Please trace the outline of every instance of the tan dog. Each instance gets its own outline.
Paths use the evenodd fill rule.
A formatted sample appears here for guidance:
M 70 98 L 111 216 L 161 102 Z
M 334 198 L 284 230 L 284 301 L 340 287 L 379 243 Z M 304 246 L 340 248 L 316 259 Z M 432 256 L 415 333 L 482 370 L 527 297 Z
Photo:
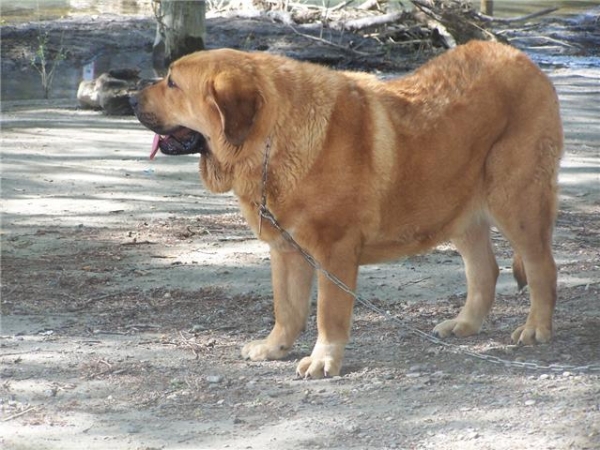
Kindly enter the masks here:
M 215 193 L 233 190 L 252 229 L 258 234 L 264 155 L 269 142 L 267 205 L 285 229 L 326 269 L 355 290 L 359 266 L 422 252 L 444 241 L 452 240 L 465 261 L 468 290 L 466 304 L 458 316 L 434 327 L 439 336 L 477 334 L 493 303 L 498 270 L 490 240 L 490 225 L 495 223 L 515 249 L 514 273 L 520 285 L 530 284 L 531 308 L 526 322 L 512 333 L 512 340 L 526 344 L 550 340 L 556 295 L 556 268 L 550 248 L 557 205 L 557 175 L 563 140 L 557 97 L 549 79 L 521 52 L 500 44 L 471 42 L 433 60 L 408 77 L 386 82 L 365 74 L 342 72 L 263 53 L 247 53 L 231 50 L 206 51 L 186 56 L 173 64 L 166 79 L 144 90 L 132 102 L 140 122 L 161 135 L 153 146 L 167 154 L 201 153 L 200 172 L 206 186 Z M 255 360 L 284 358 L 306 324 L 314 269 L 265 220 L 259 238 L 270 244 L 276 325 L 266 339 L 250 342 L 241 350 L 244 357 Z M 339 374 L 351 324 L 353 299 L 318 272 L 318 339 L 311 354 L 300 361 L 297 374 L 315 378 Z

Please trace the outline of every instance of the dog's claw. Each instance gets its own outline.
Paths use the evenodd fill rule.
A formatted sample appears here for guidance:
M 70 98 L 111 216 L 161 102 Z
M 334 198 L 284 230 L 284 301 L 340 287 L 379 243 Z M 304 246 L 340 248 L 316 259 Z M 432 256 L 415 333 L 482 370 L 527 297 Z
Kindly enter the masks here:
M 317 344 L 314 349 L 311 355 L 300 360 L 297 367 L 297 374 L 306 379 L 313 379 L 330 378 L 339 375 L 341 370 L 344 348 L 343 344 Z

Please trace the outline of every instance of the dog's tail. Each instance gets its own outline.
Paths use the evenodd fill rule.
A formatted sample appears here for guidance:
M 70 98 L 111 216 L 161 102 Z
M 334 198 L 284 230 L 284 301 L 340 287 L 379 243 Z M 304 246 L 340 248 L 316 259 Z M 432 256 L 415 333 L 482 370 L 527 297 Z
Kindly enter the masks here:
M 528 284 L 525 269 L 522 258 L 518 253 L 514 253 L 512 266 L 513 272 L 513 276 L 517 282 L 519 291 L 523 289 Z

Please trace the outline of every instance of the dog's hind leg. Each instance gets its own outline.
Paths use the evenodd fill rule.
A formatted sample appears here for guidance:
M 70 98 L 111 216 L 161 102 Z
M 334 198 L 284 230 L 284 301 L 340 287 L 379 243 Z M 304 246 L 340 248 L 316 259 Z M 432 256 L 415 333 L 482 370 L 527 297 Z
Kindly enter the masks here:
M 463 258 L 468 286 L 466 303 L 456 318 L 442 322 L 435 327 L 433 333 L 443 337 L 453 334 L 459 336 L 466 336 L 478 333 L 494 301 L 496 283 L 499 271 L 498 266 L 492 248 L 490 237 L 490 226 L 486 219 L 477 217 L 461 236 L 451 240 Z
M 274 300 L 275 324 L 273 329 L 266 339 L 253 341 L 245 345 L 242 350 L 242 355 L 245 359 L 258 360 L 265 360 L 280 359 L 286 356 L 298 336 L 305 327 L 309 311 L 310 296 L 314 274 L 314 270 L 300 253 L 294 250 L 280 250 L 272 248 L 271 255 L 272 276 Z
M 552 231 L 554 219 L 553 207 L 550 200 L 538 197 L 532 202 L 517 202 L 522 206 L 516 216 L 512 214 L 503 215 L 502 212 L 494 214 L 498 226 L 521 257 L 529 288 L 531 305 L 526 323 L 515 330 L 511 336 L 513 341 L 524 344 L 544 343 L 550 340 L 552 333 L 552 318 L 557 296 L 557 271 L 551 248 Z
M 532 142 L 531 137 L 518 141 L 514 139 L 496 148 L 496 159 L 489 165 L 488 206 L 491 214 L 501 232 L 508 238 L 516 253 L 516 269 L 525 273 L 520 282 L 529 284 L 531 306 L 526 323 L 515 330 L 512 334 L 512 341 L 524 344 L 550 341 L 552 333 L 552 318 L 557 296 L 557 271 L 551 248 L 553 230 L 557 207 L 557 173 L 561 151 L 561 136 L 557 135 L 553 138 L 539 138 L 530 145 L 513 145 L 517 142 L 524 143 Z M 559 128 L 553 133 L 561 133 Z M 520 153 L 522 162 L 518 163 Z

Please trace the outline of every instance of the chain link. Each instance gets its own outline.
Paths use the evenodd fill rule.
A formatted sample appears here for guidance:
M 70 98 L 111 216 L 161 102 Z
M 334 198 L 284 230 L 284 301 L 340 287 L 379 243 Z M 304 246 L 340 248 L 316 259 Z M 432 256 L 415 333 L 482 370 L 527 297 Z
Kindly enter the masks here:
M 259 237 L 262 227 L 262 219 L 267 220 L 295 250 L 299 252 L 311 266 L 344 292 L 349 295 L 358 303 L 370 310 L 382 316 L 387 320 L 403 328 L 412 334 L 454 352 L 494 364 L 500 365 L 510 368 L 556 372 L 600 372 L 600 365 L 594 365 L 590 364 L 581 366 L 556 364 L 545 365 L 526 361 L 512 361 L 492 355 L 488 355 L 470 350 L 458 345 L 443 340 L 431 334 L 414 327 L 368 300 L 359 296 L 337 277 L 328 271 L 309 253 L 297 242 L 287 230 L 282 227 L 266 205 L 267 198 L 268 165 L 271 146 L 270 138 L 266 142 L 263 168 L 261 194 L 261 203 L 258 207 L 259 221 Z

